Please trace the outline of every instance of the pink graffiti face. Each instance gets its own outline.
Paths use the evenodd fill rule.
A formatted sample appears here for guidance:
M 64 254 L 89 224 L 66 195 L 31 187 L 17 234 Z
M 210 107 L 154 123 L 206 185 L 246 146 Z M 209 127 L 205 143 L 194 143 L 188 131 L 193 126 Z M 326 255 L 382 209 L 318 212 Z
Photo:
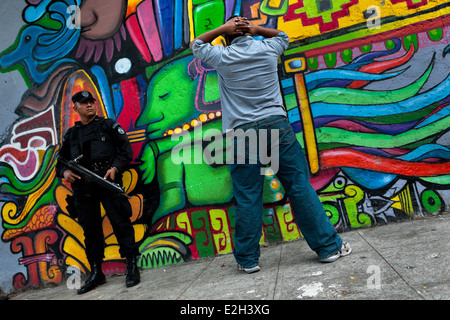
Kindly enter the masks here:
M 35 116 L 22 121 L 16 124 L 12 131 L 12 136 L 10 142 L 3 145 L 0 149 L 0 161 L 6 162 L 13 168 L 15 176 L 22 181 L 30 180 L 39 170 L 39 152 L 46 149 L 51 145 L 57 144 L 56 131 L 56 126 L 54 118 L 54 109 L 50 108 L 45 111 Z

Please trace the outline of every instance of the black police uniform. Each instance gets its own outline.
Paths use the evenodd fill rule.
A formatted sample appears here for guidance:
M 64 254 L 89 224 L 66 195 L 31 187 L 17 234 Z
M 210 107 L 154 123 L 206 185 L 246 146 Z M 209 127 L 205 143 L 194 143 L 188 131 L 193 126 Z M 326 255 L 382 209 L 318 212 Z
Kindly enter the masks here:
M 86 254 L 90 264 L 100 265 L 104 257 L 104 237 L 102 227 L 100 204 L 102 204 L 111 223 L 120 247 L 119 252 L 122 257 L 129 257 L 136 256 L 138 252 L 135 242 L 134 231 L 130 219 L 132 212 L 130 203 L 127 199 L 94 184 L 81 180 L 72 183 L 74 203 L 79 222 L 83 228 L 85 237 Z M 122 184 L 122 172 L 132 160 L 133 150 L 125 132 L 118 123 L 113 120 L 96 116 L 89 124 L 83 125 L 80 121 L 68 130 L 64 136 L 59 156 L 67 160 L 72 160 L 83 154 L 81 165 L 103 177 L 110 168 L 117 168 L 115 182 Z M 58 161 L 56 169 L 57 176 L 64 178 L 64 171 L 68 169 L 62 162 Z

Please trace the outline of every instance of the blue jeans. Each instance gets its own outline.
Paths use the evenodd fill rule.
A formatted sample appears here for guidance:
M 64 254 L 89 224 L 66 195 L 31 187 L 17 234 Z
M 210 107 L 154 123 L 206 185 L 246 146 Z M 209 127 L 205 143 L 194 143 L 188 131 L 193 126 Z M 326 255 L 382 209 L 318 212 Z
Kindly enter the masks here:
M 270 130 L 278 130 L 279 147 L 279 168 L 276 174 L 283 186 L 290 201 L 296 223 L 310 248 L 317 253 L 319 258 L 325 258 L 337 253 L 343 243 L 325 212 L 319 199 L 309 180 L 309 171 L 305 156 L 287 119 L 282 116 L 272 116 L 263 120 L 242 125 L 234 129 L 234 133 L 240 129 L 244 131 L 255 130 L 257 134 L 267 134 L 267 149 L 272 151 L 271 137 L 276 135 Z M 235 219 L 235 244 L 233 253 L 237 263 L 245 267 L 252 267 L 258 264 L 260 255 L 260 249 L 259 242 L 262 235 L 262 219 L 263 209 L 262 205 L 264 176 L 260 170 L 266 166 L 260 160 L 260 148 L 265 146 L 258 145 L 258 151 L 256 155 L 248 150 L 249 144 L 246 145 L 245 154 L 246 159 L 254 159 L 255 155 L 259 161 L 247 161 L 243 164 L 237 163 L 236 159 L 242 157 L 242 149 L 236 149 L 237 144 L 235 141 L 235 160 L 230 166 L 234 194 L 237 204 Z

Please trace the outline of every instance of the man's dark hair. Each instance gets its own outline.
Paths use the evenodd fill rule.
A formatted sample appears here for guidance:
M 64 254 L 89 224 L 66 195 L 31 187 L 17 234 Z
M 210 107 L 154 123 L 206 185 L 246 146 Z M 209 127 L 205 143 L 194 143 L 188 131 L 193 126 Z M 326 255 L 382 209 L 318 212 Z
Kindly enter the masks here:
M 241 17 L 238 15 L 234 15 L 230 17 L 229 17 L 226 22 L 227 22 L 232 19 L 237 17 Z
M 232 41 L 236 38 L 240 36 L 243 36 L 241 35 L 235 35 L 231 36 L 224 34 L 223 36 L 225 39 L 227 46 L 231 44 Z M 225 21 L 227 22 L 232 19 L 235 18 L 240 17 L 242 17 L 238 15 L 234 15 L 230 17 Z

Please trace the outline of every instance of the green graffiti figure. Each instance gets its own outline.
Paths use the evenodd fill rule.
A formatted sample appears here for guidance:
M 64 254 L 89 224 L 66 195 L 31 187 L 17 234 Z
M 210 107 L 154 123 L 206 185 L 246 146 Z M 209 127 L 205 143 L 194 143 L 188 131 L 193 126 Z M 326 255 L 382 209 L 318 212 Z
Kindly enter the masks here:
M 188 124 L 202 114 L 195 106 L 199 77 L 194 78 L 189 75 L 189 66 L 193 61 L 192 57 L 186 57 L 167 64 L 150 81 L 147 92 L 147 104 L 137 122 L 137 126 L 147 125 L 146 129 L 149 140 L 144 148 L 142 156 L 143 165 L 141 167 L 144 173 L 143 177 L 145 183 L 150 183 L 157 174 L 160 191 L 160 204 L 153 217 L 153 221 L 182 208 L 186 207 L 186 199 L 193 205 L 201 205 L 230 202 L 232 196 L 232 187 L 228 169 L 225 165 L 214 168 L 202 161 L 196 164 L 192 163 L 174 163 L 171 159 L 171 150 L 179 143 L 178 139 L 172 139 L 170 135 L 163 136 L 169 130 Z M 220 118 L 203 124 L 202 132 L 212 128 L 221 129 L 221 123 Z M 195 144 L 191 143 L 193 149 Z
M 190 206 L 203 206 L 215 204 L 224 204 L 232 201 L 232 184 L 228 166 L 224 164 L 212 166 L 203 157 L 197 158 L 204 153 L 205 141 L 210 140 L 212 135 L 222 131 L 222 122 L 220 116 L 204 121 L 200 119 L 202 115 L 221 112 L 217 109 L 210 112 L 199 109 L 199 101 L 206 100 L 201 106 L 205 108 L 209 106 L 220 98 L 218 90 L 217 77 L 214 70 L 207 72 L 206 79 L 199 76 L 192 70 L 197 67 L 191 55 L 168 63 L 153 76 L 148 86 L 147 93 L 147 102 L 145 108 L 136 122 L 137 127 L 146 126 L 146 132 L 148 139 L 141 156 L 144 183 L 152 182 L 156 174 L 160 190 L 160 203 L 152 219 L 153 223 L 166 215 Z M 180 140 L 167 133 L 181 127 L 191 127 L 185 131 L 190 143 L 191 157 L 184 155 L 185 160 L 179 163 L 172 161 L 172 149 L 180 143 Z M 282 198 L 282 188 L 272 188 L 274 177 L 266 178 L 266 202 L 274 202 Z M 192 126 L 193 121 L 201 122 L 201 130 L 197 129 Z M 201 80 L 204 85 L 199 86 Z

